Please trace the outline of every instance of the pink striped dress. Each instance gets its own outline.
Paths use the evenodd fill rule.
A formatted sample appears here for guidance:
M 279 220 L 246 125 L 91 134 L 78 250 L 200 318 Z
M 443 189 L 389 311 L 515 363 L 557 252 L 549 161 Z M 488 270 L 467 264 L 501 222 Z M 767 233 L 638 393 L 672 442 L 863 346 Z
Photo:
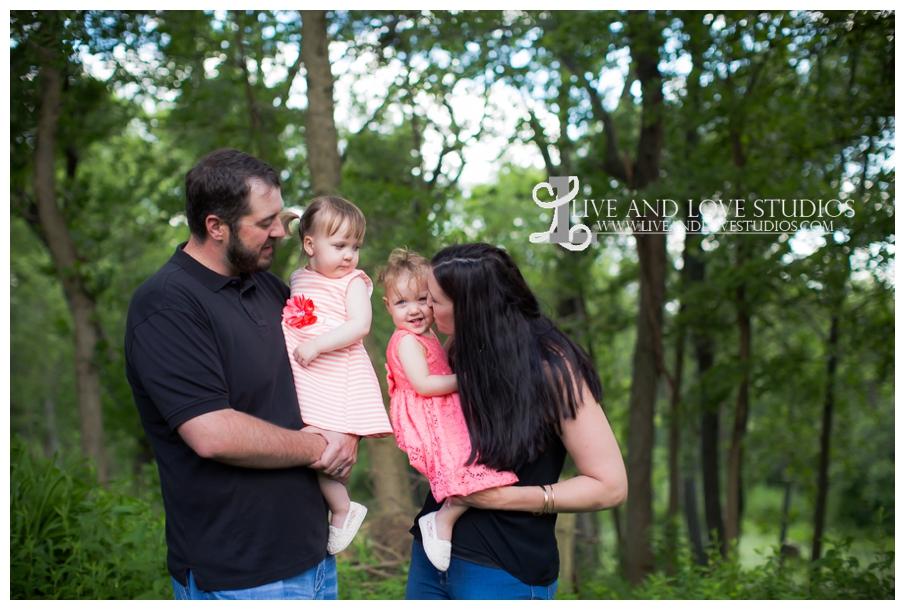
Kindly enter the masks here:
M 292 297 L 301 296 L 312 301 L 314 305 L 313 315 L 318 319 L 313 324 L 297 328 L 288 324 L 285 315 L 282 324 L 286 346 L 292 368 L 303 422 L 326 430 L 362 436 L 381 437 L 392 433 L 381 391 L 373 366 L 361 340 L 347 347 L 321 354 L 305 367 L 298 364 L 293 355 L 296 345 L 336 328 L 347 320 L 345 303 L 347 287 L 353 279 L 360 278 L 366 282 L 369 296 L 373 290 L 373 283 L 363 271 L 356 270 L 341 278 L 329 278 L 313 271 L 302 268 L 293 272 L 290 279 L 291 296 L 287 304 L 287 309 L 294 302 Z

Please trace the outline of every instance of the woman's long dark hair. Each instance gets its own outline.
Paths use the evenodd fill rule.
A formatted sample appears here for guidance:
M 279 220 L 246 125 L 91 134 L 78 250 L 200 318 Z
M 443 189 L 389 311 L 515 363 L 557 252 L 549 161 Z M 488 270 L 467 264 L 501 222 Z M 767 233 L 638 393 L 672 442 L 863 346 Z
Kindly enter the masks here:
M 600 379 L 588 355 L 541 312 L 539 303 L 512 259 L 504 250 L 485 243 L 451 245 L 439 251 L 431 261 L 432 271 L 439 286 L 452 303 L 455 327 L 450 360 L 457 377 L 463 412 L 472 442 L 472 452 L 468 463 L 476 462 L 499 470 L 514 470 L 518 464 L 533 461 L 548 449 L 564 418 L 574 418 L 581 403 L 581 386 L 586 383 L 596 401 L 600 402 L 602 391 Z

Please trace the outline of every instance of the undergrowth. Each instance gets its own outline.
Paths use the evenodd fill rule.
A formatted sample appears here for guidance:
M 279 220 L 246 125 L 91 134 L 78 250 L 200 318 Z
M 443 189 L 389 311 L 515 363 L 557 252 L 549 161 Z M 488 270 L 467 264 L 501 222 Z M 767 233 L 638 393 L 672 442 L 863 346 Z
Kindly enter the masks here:
M 107 489 L 97 485 L 86 462 L 78 461 L 63 469 L 57 467 L 53 461 L 34 458 L 17 438 L 11 441 L 10 518 L 10 599 L 155 599 L 172 598 L 170 579 L 166 571 L 163 511 L 119 488 Z
M 11 438 L 10 523 L 10 599 L 172 599 L 173 593 L 165 562 L 164 517 L 159 497 L 137 499 L 126 483 L 100 487 L 85 461 L 76 461 L 61 469 L 53 461 L 33 457 L 18 438 Z M 782 556 L 778 549 L 762 556 L 762 561 L 752 568 L 722 558 L 714 551 L 704 566 L 696 564 L 687 548 L 678 550 L 668 561 L 670 568 L 651 575 L 634 589 L 621 575 L 601 570 L 581 584 L 579 593 L 569 592 L 561 585 L 558 599 L 687 599 L 692 600 L 767 599 L 895 599 L 894 551 L 878 550 L 868 563 L 850 554 L 852 537 L 835 541 L 827 540 L 828 552 L 816 562 Z M 351 548 L 338 557 L 340 599 L 403 599 L 408 567 L 406 556 L 392 552 L 367 536 L 359 534 Z

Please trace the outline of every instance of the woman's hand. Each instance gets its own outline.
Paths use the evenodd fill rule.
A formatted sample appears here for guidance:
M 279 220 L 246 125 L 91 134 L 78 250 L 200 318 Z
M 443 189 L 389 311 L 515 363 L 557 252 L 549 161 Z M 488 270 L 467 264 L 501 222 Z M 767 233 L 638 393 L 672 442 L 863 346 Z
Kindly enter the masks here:
M 492 488 L 485 490 L 475 492 L 467 496 L 452 496 L 447 499 L 451 506 L 464 506 L 473 508 L 490 509 L 500 509 L 500 488 Z
M 494 510 L 539 510 L 542 502 L 541 492 L 538 487 L 526 487 L 509 486 L 492 488 L 472 493 L 467 496 L 451 496 L 446 500 L 453 506 L 465 506 L 475 508 Z M 531 503 L 532 499 L 537 500 L 535 508 Z M 532 490 L 537 497 L 532 496 Z

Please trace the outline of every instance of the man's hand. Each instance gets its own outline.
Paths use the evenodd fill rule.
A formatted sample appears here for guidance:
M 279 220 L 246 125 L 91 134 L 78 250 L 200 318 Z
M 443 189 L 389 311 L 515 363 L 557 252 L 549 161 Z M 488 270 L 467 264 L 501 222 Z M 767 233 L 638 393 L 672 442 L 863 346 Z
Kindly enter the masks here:
M 298 345 L 294 351 L 293 354 L 296 360 L 301 366 L 305 367 L 316 358 L 320 355 L 320 353 L 315 345 L 314 341 L 306 341 Z
M 360 437 L 353 435 L 324 430 L 311 426 L 306 426 L 303 431 L 322 436 L 327 442 L 327 446 L 320 458 L 314 463 L 310 467 L 320 471 L 329 477 L 344 484 L 348 483 L 352 467 L 357 460 L 357 454 Z

